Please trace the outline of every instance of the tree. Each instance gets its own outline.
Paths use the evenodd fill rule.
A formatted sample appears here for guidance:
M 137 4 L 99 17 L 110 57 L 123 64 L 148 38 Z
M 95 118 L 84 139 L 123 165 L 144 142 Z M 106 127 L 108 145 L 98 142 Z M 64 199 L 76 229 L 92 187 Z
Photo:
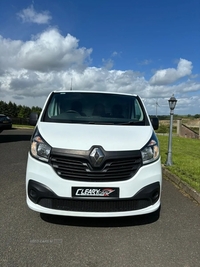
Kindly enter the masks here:
M 196 114 L 195 113 L 194 118 L 200 118 L 200 114 Z
M 30 108 L 25 106 L 21 106 L 18 112 L 18 116 L 16 117 L 25 119 L 28 118 L 30 116 L 31 110 Z
M 3 102 L 5 101 L 0 101 L 0 113 L 4 114 L 14 119 L 15 118 L 23 119 L 18 121 L 20 121 L 20 123 L 22 123 L 29 118 L 31 112 L 35 112 L 39 114 L 38 115 L 40 114 L 42 109 L 40 107 L 36 106 L 34 106 L 31 108 L 27 106 L 23 105 L 16 105 L 16 104 L 9 101 L 9 103 Z

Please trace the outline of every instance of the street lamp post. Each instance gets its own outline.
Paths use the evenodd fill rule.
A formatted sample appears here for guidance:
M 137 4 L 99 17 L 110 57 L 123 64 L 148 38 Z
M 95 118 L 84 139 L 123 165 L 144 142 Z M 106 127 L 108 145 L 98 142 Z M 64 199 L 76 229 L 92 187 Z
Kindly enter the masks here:
M 167 160 L 165 164 L 165 165 L 170 166 L 172 165 L 172 136 L 173 120 L 173 116 L 175 107 L 177 102 L 177 101 L 173 94 L 172 97 L 168 100 L 169 104 L 170 112 L 170 128 L 169 132 L 168 149 Z

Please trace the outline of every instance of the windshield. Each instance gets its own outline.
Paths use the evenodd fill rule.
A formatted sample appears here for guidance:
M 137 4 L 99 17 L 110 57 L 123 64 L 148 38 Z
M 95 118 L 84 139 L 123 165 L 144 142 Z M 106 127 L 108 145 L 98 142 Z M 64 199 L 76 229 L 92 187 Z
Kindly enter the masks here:
M 133 124 L 146 125 L 148 124 L 146 117 L 145 112 L 139 99 L 135 96 L 123 95 L 119 94 L 80 92 L 64 92 L 60 93 L 53 93 L 48 102 L 41 121 L 49 122 L 70 123 L 80 123 L 103 124 L 125 124 L 129 125 Z

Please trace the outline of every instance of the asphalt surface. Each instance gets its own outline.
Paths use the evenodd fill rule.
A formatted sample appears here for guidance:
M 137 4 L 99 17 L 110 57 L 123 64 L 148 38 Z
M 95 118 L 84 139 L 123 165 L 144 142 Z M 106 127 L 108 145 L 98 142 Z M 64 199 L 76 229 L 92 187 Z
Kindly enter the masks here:
M 0 134 L 0 246 L 0 266 L 19 267 L 107 267 L 158 267 L 200 267 L 200 206 L 189 198 L 181 193 L 170 181 L 163 179 L 162 205 L 160 217 L 158 220 L 153 219 L 148 216 L 108 219 L 86 219 L 55 216 L 43 216 L 28 209 L 25 200 L 25 175 L 27 154 L 30 142 L 31 130 L 10 130 L 4 131 Z

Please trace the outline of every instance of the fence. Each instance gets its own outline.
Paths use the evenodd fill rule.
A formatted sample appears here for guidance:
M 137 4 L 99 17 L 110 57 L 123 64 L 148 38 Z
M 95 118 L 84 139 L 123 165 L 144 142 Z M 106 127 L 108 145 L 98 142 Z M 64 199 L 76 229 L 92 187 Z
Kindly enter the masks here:
M 29 118 L 12 118 L 12 123 L 15 124 L 24 125 L 28 125 L 29 123 Z

